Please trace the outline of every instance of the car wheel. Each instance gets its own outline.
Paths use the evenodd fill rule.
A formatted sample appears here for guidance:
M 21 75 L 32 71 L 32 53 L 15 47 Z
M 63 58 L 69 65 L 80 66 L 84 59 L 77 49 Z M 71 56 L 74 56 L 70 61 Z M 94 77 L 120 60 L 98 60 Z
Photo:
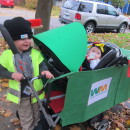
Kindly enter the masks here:
M 87 33 L 90 34 L 88 33 L 93 33 L 95 30 L 95 24 L 92 22 L 90 22 L 86 24 L 85 28 Z
M 126 24 L 122 23 L 124 24 L 121 24 L 119 28 L 117 30 L 118 33 L 124 33 L 126 28 Z

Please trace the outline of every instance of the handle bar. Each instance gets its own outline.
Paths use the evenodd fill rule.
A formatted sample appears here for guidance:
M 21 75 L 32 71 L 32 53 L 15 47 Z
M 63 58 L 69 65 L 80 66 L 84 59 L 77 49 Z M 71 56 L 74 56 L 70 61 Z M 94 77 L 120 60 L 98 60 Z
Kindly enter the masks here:
M 43 113 L 48 123 L 50 128 L 55 127 L 56 124 L 53 120 L 51 116 L 52 115 L 47 114 L 44 107 L 43 106 L 35 90 L 33 86 L 33 81 L 37 79 L 46 78 L 45 75 L 40 75 L 38 76 L 33 78 L 29 81 L 28 79 L 28 83 L 31 88 L 33 93 L 34 93 L 35 96 L 41 109 L 41 110 Z M 45 87 L 48 82 L 47 80 L 47 83 L 44 85 Z
M 32 84 L 34 80 L 39 79 L 46 78 L 46 76 L 44 75 L 40 75 L 36 77 L 35 77 L 30 80 L 31 85 Z

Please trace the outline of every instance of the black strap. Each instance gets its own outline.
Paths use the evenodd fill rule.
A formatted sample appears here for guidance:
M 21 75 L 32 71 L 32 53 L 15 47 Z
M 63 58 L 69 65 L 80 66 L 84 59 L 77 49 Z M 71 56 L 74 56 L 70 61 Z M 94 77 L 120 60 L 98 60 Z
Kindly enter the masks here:
M 46 96 L 47 96 L 45 105 L 48 106 L 49 102 L 50 104 L 50 99 L 52 88 L 52 83 L 48 83 L 47 85 L 47 89 Z

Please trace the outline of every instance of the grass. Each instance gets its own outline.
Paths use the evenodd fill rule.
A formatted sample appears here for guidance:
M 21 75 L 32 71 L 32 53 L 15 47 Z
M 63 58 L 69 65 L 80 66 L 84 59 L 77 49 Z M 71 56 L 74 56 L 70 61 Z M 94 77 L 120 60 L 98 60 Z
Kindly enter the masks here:
M 119 33 L 92 33 L 94 34 L 90 34 L 88 35 L 88 39 L 89 41 L 98 42 L 110 42 L 114 43 L 120 47 L 123 48 L 129 49 L 130 51 L 130 39 L 129 35 L 130 35 L 129 33 L 117 34 Z
M 53 16 L 58 17 L 60 13 L 60 7 L 55 6 L 54 5 L 52 9 L 51 16 Z

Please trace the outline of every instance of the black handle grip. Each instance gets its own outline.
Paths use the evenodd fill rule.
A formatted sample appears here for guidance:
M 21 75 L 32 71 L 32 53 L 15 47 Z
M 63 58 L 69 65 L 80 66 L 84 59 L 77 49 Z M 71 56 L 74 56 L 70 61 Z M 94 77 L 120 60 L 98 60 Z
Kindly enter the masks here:
M 11 37 L 9 33 L 5 27 L 3 26 L 5 25 L 0 24 L 0 30 L 5 40 L 9 46 L 13 53 L 13 54 L 17 54 L 18 52 L 14 43 L 14 42 Z
M 45 78 L 47 77 L 44 75 L 40 75 L 39 74 L 38 79 Z

